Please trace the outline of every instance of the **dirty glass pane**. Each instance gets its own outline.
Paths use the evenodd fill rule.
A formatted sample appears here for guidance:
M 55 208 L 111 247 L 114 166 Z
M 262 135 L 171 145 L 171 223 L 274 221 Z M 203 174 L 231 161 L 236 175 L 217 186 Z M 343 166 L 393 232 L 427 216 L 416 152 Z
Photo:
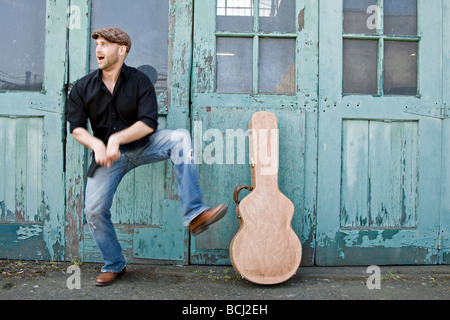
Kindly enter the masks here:
M 405 95 L 417 95 L 417 66 L 418 44 L 417 42 L 408 42 L 386 41 L 384 43 L 385 52 L 384 61 L 384 94 Z
M 390 35 L 417 35 L 417 0 L 384 0 L 384 33 Z
M 377 54 L 378 42 L 370 40 L 344 40 L 343 47 L 343 73 L 344 77 L 343 86 L 343 94 L 377 94 Z
M 217 30 L 220 31 L 243 32 L 249 32 L 253 31 L 253 14 L 254 16 L 253 0 L 217 0 Z
M 296 14 L 295 1 L 289 0 L 260 0 L 259 8 L 260 24 L 260 30 L 264 32 L 288 32 L 292 33 L 295 32 Z
M 132 47 L 125 63 L 129 66 L 135 67 L 147 74 L 154 85 L 157 92 L 163 91 L 167 89 L 168 55 L 168 48 L 169 0 L 135 0 L 131 1 L 115 0 L 92 0 L 92 6 L 91 31 L 105 27 L 117 27 L 122 29 L 129 34 L 132 42 Z M 91 52 L 90 67 L 92 71 L 97 68 L 97 62 L 95 58 L 95 43 L 91 40 Z
M 217 80 L 217 93 L 252 93 L 252 84 L 253 38 L 217 38 L 217 70 L 216 74 Z
M 377 15 L 378 9 L 377 4 L 377 0 L 343 0 L 343 29 L 344 33 L 349 34 L 373 34 L 377 32 Z
M 295 39 L 260 39 L 259 81 L 259 92 L 262 93 L 287 94 L 294 94 L 295 90 Z
M 8 90 L 41 91 L 44 72 L 45 34 L 46 14 L 46 0 L 2 0 L 0 12 L 0 40 L 2 51 L 0 62 L 0 90 Z

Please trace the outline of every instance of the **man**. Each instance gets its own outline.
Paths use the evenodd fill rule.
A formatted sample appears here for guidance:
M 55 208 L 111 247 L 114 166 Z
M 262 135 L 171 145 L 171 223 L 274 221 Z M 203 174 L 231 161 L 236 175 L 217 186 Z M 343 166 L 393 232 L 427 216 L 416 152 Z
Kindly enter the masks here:
M 85 214 L 91 232 L 100 250 L 105 263 L 95 283 L 101 286 L 110 284 L 126 272 L 126 263 L 112 223 L 110 209 L 115 192 L 122 177 L 129 171 L 140 165 L 171 159 L 179 187 L 179 197 L 184 213 L 185 223 L 194 235 L 198 235 L 213 223 L 221 219 L 227 211 L 227 205 L 221 204 L 212 210 L 203 203 L 197 172 L 193 159 L 190 136 L 173 130 L 157 130 L 158 122 L 158 109 L 154 87 L 146 75 L 134 68 L 126 66 L 124 62 L 131 48 L 131 38 L 123 31 L 117 28 L 103 28 L 92 33 L 92 38 L 96 40 L 96 56 L 99 69 L 77 81 L 70 92 L 67 107 L 67 117 L 74 139 L 94 152 L 94 158 L 88 170 L 85 201 Z M 93 135 L 86 130 L 88 118 L 92 127 Z

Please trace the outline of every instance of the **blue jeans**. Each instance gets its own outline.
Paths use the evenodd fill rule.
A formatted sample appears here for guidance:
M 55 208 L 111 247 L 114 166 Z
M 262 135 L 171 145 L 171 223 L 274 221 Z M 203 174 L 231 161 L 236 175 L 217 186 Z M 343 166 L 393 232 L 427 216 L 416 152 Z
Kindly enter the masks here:
M 186 226 L 197 216 L 205 210 L 209 209 L 203 202 L 198 178 L 197 167 L 194 163 L 191 144 L 190 136 L 187 132 L 170 130 L 158 130 L 150 136 L 149 143 L 142 147 L 131 151 L 122 151 L 120 159 L 109 168 L 105 167 L 97 168 L 93 177 L 87 180 L 85 203 L 85 214 L 89 228 L 99 248 L 105 263 L 101 272 L 119 272 L 127 265 L 112 222 L 110 210 L 115 192 L 123 176 L 129 171 L 141 165 L 171 159 L 179 188 L 178 194 L 184 213 L 184 221 Z

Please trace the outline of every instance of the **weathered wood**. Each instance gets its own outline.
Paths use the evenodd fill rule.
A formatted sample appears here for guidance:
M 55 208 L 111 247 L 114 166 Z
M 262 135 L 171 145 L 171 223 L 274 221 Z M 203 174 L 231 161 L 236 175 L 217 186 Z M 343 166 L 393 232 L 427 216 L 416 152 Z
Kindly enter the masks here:
M 79 259 L 83 257 L 83 235 L 82 228 L 84 221 L 83 211 L 84 207 L 84 191 L 87 178 L 86 173 L 89 166 L 88 152 L 85 147 L 75 141 L 67 127 L 66 138 L 66 150 L 65 159 L 66 171 L 65 180 L 66 214 L 65 216 L 66 224 L 65 228 L 66 238 L 65 248 L 66 246 L 65 260 Z M 80 78 L 88 73 L 88 57 L 90 38 L 90 11 L 86 1 L 80 0 L 70 0 L 71 7 L 68 8 L 69 15 L 68 72 L 68 78 L 67 80 L 70 91 L 74 83 Z
M 450 198 L 450 169 L 448 165 L 442 165 L 442 172 L 441 207 L 441 226 L 438 245 L 440 246 L 440 263 L 445 264 L 450 264 L 450 201 L 448 201 Z M 443 64 L 442 69 L 443 75 L 443 88 L 450 88 L 450 28 L 443 28 Z M 442 136 L 444 137 L 442 143 L 442 163 L 446 164 L 450 163 L 450 138 L 450 121 L 447 119 L 443 121 Z M 442 5 L 443 21 L 449 21 L 450 17 L 450 3 L 444 0 Z M 443 100 L 447 108 L 450 107 L 450 90 L 443 90 Z
M 0 214 L 0 221 L 5 222 L 43 222 L 44 217 L 41 208 L 42 174 L 43 146 L 42 142 L 43 132 L 44 117 L 20 117 L 16 118 L 0 117 L 0 171 L 4 182 L 0 188 L 0 201 L 3 205 Z
M 258 40 L 272 35 L 257 33 L 253 41 L 253 94 L 215 93 L 216 37 L 250 37 L 249 33 L 216 32 L 215 1 L 201 0 L 193 0 L 169 1 L 168 91 L 159 95 L 161 123 L 165 128 L 190 128 L 195 139 L 195 123 L 201 121 L 197 158 L 209 154 L 213 164 L 202 162 L 198 171 L 207 204 L 226 202 L 232 207 L 231 191 L 236 184 L 250 184 L 248 153 L 239 154 L 237 139 L 232 145 L 226 135 L 228 129 L 235 133 L 245 128 L 254 111 L 266 110 L 277 114 L 281 131 L 280 153 L 286 161 L 280 163 L 279 188 L 294 202 L 295 210 L 292 225 L 304 244 L 302 264 L 426 263 L 448 263 L 450 254 L 448 200 L 450 192 L 448 162 L 449 105 L 450 41 L 450 30 L 442 27 L 450 16 L 450 4 L 446 1 L 418 1 L 419 34 L 413 37 L 373 36 L 372 41 L 378 41 L 378 96 L 350 95 L 342 97 L 342 38 L 363 39 L 362 35 L 342 35 L 342 1 L 296 0 L 296 33 L 274 34 L 278 38 L 296 38 L 295 75 L 296 82 L 295 95 L 258 94 Z M 1 243 L 8 251 L 7 258 L 67 259 L 84 256 L 87 262 L 99 254 L 85 230 L 83 210 L 86 169 L 90 161 L 90 154 L 65 131 L 64 112 L 66 87 L 88 72 L 90 37 L 90 0 L 47 0 L 44 83 L 42 92 L 0 92 L 0 225 L 6 231 Z M 128 259 L 142 255 L 151 261 L 172 261 L 152 259 L 151 245 L 145 244 L 135 248 L 133 241 L 134 229 L 158 226 L 176 233 L 177 244 L 170 251 L 177 263 L 230 264 L 228 246 L 239 225 L 233 215 L 227 215 L 219 225 L 215 225 L 198 237 L 190 239 L 178 216 L 177 187 L 170 164 L 165 163 L 138 169 L 123 181 L 113 208 L 114 221 L 118 223 L 120 236 Z M 414 97 L 402 96 L 382 96 L 383 51 L 385 41 L 419 41 L 418 62 L 418 95 Z M 42 232 L 26 239 L 13 233 L 29 225 L 42 227 Z M 205 139 L 212 130 L 222 142 L 222 164 L 217 166 L 219 141 Z M 181 261 L 178 247 L 179 241 L 184 243 Z M 234 157 L 233 164 L 226 164 L 227 157 Z M 151 230 L 136 238 L 142 241 Z M 161 248 L 157 255 L 164 256 Z
M 0 144 L 0 220 L 0 226 L 5 232 L 1 242 L 4 250 L 0 250 L 0 257 L 18 258 L 22 255 L 25 259 L 62 259 L 64 255 L 64 173 L 63 118 L 65 98 L 66 44 L 66 13 L 69 1 L 46 1 L 45 53 L 44 62 L 45 66 L 42 92 L 1 92 L 0 97 L 0 134 L 2 138 Z M 17 234 L 22 230 L 28 230 L 30 236 Z
M 192 94 L 192 132 L 197 160 L 199 164 L 199 175 L 206 202 L 212 204 L 225 202 L 233 209 L 233 204 L 230 192 L 238 184 L 250 184 L 250 175 L 248 169 L 249 160 L 247 148 L 248 143 L 247 126 L 254 112 L 263 110 L 273 112 L 278 118 L 281 132 L 280 141 L 280 154 L 284 156 L 280 166 L 280 189 L 294 202 L 295 212 L 292 225 L 304 244 L 304 248 L 302 264 L 309 265 L 314 264 L 317 162 L 317 132 L 318 104 L 317 100 L 318 68 L 318 2 L 314 0 L 296 0 L 296 32 L 287 36 L 296 39 L 296 50 L 295 55 L 296 69 L 295 76 L 296 86 L 294 95 L 276 94 L 241 94 L 219 93 L 215 92 L 216 67 L 216 38 L 224 35 L 228 37 L 239 36 L 229 32 L 216 32 L 216 14 L 214 1 L 198 0 L 195 5 L 193 53 Z M 221 221 L 220 225 L 214 226 L 197 237 L 191 239 L 191 263 L 208 264 L 230 264 L 228 245 L 239 226 L 233 215 L 227 215 Z M 253 89 L 258 90 L 258 64 L 253 64 Z M 258 62 L 258 42 L 254 38 L 253 63 Z M 244 142 L 228 136 L 226 132 L 244 136 Z M 267 35 L 281 38 L 286 37 L 285 33 Z M 244 162 L 239 162 L 242 149 Z M 204 160 L 210 154 L 210 164 Z M 251 37 L 253 33 L 246 33 L 246 37 Z
M 418 184 L 418 123 L 413 121 L 389 122 L 358 120 L 343 120 L 342 144 L 343 160 L 341 190 L 341 227 L 369 227 L 404 228 L 417 226 L 417 215 L 418 203 L 416 195 Z
M 441 164 L 440 155 L 442 136 L 441 120 L 432 117 L 436 103 L 440 104 L 442 84 L 441 72 L 435 69 L 439 64 L 442 48 L 441 1 L 433 2 L 418 1 L 418 20 L 420 40 L 418 81 L 420 94 L 416 96 L 396 96 L 342 95 L 342 83 L 343 39 L 342 30 L 342 1 L 325 0 L 320 2 L 320 34 L 319 111 L 317 221 L 316 261 L 317 265 L 413 263 L 438 263 L 438 236 L 440 210 L 439 203 L 441 176 Z M 422 112 L 414 114 L 403 111 L 414 105 Z M 379 71 L 383 69 L 382 60 L 383 50 L 378 55 Z M 425 19 L 434 17 L 435 24 L 426 24 Z M 381 71 L 378 75 L 380 85 L 383 75 Z M 431 45 L 432 50 L 424 50 Z

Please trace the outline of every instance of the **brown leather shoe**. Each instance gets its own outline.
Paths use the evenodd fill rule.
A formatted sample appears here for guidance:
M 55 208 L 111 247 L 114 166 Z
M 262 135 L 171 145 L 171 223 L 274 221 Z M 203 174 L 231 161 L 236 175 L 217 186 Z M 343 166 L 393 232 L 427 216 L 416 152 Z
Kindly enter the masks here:
M 196 236 L 207 229 L 210 225 L 220 220 L 226 213 L 228 209 L 228 205 L 222 204 L 213 209 L 206 210 L 199 215 L 190 223 L 189 228 L 193 235 Z
M 126 266 L 122 271 L 117 273 L 115 272 L 103 272 L 97 277 L 96 282 L 95 284 L 98 286 L 106 286 L 111 284 L 121 276 L 125 274 L 126 272 Z

